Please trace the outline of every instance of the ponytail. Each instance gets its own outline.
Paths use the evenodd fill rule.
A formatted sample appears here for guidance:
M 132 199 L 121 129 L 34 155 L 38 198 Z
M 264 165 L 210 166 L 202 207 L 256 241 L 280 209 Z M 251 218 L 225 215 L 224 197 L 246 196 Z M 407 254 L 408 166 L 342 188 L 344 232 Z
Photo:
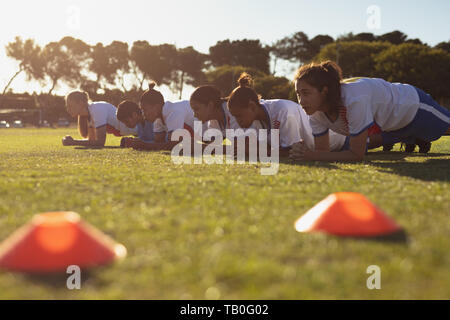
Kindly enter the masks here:
M 257 105 L 259 105 L 260 96 L 256 92 L 252 87 L 253 85 L 253 78 L 246 72 L 242 73 L 237 82 L 239 87 L 234 90 L 229 97 L 228 106 L 230 108 L 235 106 L 240 107 L 247 107 L 250 101 L 253 101 Z
M 243 88 L 244 87 L 253 87 L 253 80 L 251 76 L 248 73 L 244 72 L 240 75 L 240 76 L 237 82 L 239 86 Z
M 158 91 L 153 88 L 156 86 L 156 82 L 153 81 L 149 83 L 149 89 L 146 91 L 144 93 L 141 97 L 140 102 L 142 106 L 144 104 L 149 105 L 154 105 L 156 104 L 161 106 L 165 103 L 163 95 Z

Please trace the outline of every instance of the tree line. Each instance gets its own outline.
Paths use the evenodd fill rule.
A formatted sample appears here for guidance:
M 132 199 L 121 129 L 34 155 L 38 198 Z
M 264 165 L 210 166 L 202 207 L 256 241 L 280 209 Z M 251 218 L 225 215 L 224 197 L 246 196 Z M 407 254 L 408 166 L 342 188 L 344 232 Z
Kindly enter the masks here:
M 185 85 L 196 86 L 207 83 L 216 85 L 226 96 L 236 85 L 236 80 L 241 72 L 246 71 L 255 77 L 255 89 L 265 98 L 296 99 L 291 80 L 276 74 L 276 65 L 281 61 L 288 61 L 299 64 L 329 59 L 336 61 L 342 67 L 345 77 L 361 76 L 380 77 L 393 82 L 403 82 L 418 86 L 431 94 L 437 99 L 450 99 L 450 91 L 447 87 L 450 82 L 450 42 L 444 42 L 432 47 L 418 39 L 410 39 L 406 35 L 398 30 L 378 36 L 371 33 L 347 34 L 335 39 L 327 35 L 320 35 L 310 38 L 304 32 L 298 32 L 267 45 L 252 39 L 219 41 L 209 48 L 209 54 L 200 53 L 192 47 L 178 48 L 172 44 L 153 45 L 146 41 L 136 41 L 130 46 L 126 42 L 114 41 L 109 44 L 98 43 L 93 46 L 73 37 L 65 37 L 59 41 L 49 43 L 42 47 L 35 43 L 34 39 L 23 39 L 16 37 L 14 41 L 6 45 L 6 55 L 18 62 L 18 68 L 4 88 L 0 106 L 7 107 L 2 104 L 9 88 L 17 76 L 23 73 L 28 81 L 38 81 L 47 91 L 40 96 L 50 97 L 59 84 L 64 83 L 69 86 L 87 91 L 93 99 L 101 98 L 117 104 L 124 98 L 136 99 L 146 88 L 147 81 L 154 80 L 160 85 L 168 85 L 173 92 L 179 94 L 181 99 Z

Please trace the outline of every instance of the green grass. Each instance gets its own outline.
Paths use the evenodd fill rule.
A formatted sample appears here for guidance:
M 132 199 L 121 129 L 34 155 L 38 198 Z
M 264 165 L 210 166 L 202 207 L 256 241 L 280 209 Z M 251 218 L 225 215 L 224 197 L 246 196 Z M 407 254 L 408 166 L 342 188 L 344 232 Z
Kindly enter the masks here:
M 150 153 L 112 148 L 96 150 L 61 146 L 61 137 L 67 134 L 77 135 L 74 129 L 0 129 L 0 240 L 4 239 L 37 213 L 58 210 L 76 211 L 86 220 L 127 247 L 129 255 L 123 261 L 82 274 L 82 290 L 69 291 L 64 277 L 43 277 L 0 271 L 0 299 L 239 299 L 450 299 L 449 251 L 450 247 L 450 136 L 435 142 L 429 155 L 373 152 L 361 164 L 292 163 L 284 160 L 276 176 L 260 176 L 260 165 L 174 165 L 167 153 Z M 340 191 L 353 191 L 363 193 L 405 228 L 409 236 L 409 242 L 405 244 L 340 238 L 321 234 L 299 234 L 294 229 L 294 221 L 328 194 Z M 381 290 L 368 290 L 366 269 L 370 264 L 381 267 Z M 119 139 L 108 138 L 108 145 L 118 145 Z

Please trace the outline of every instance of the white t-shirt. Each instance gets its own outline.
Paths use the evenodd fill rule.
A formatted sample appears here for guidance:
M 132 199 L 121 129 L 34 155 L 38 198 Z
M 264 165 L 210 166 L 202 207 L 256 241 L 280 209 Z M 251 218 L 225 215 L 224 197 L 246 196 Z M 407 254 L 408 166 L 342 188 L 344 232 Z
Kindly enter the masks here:
M 90 127 L 98 129 L 106 125 L 107 133 L 113 134 L 117 136 L 137 135 L 137 128 L 130 129 L 123 123 L 118 120 L 116 114 L 117 110 L 115 106 L 109 103 L 103 102 L 94 102 L 88 106 L 89 116 L 90 116 L 89 123 Z
M 178 129 L 184 129 L 188 130 L 193 137 L 194 131 L 194 114 L 190 106 L 189 100 L 182 100 L 184 101 L 170 102 L 166 102 L 163 107 L 162 112 L 164 123 L 161 119 L 157 119 L 154 123 L 154 132 L 159 133 L 164 132 L 171 133 Z
M 356 136 L 376 123 L 380 127 L 382 131 L 392 131 L 400 129 L 409 124 L 414 118 L 420 106 L 420 102 L 418 94 L 415 88 L 411 85 L 396 83 L 390 83 L 382 79 L 368 78 L 359 78 L 342 84 L 342 99 L 344 106 L 339 107 L 339 114 L 338 118 L 335 122 L 331 122 L 325 114 L 319 111 L 315 113 L 310 117 L 310 121 L 314 136 L 319 136 L 325 134 L 330 129 L 347 136 Z
M 223 101 L 222 106 L 222 108 L 224 112 L 224 119 L 225 127 L 222 127 L 219 122 L 220 121 L 214 120 L 210 120 L 206 122 L 206 129 L 216 129 L 221 131 L 224 138 L 226 137 L 226 129 L 232 129 L 236 130 L 241 128 L 240 127 L 235 118 L 229 111 L 227 107 L 227 103 Z
M 263 107 L 270 120 L 271 125 L 270 128 L 266 128 L 264 124 L 258 120 L 254 121 L 251 127 L 257 130 L 262 129 L 279 129 L 280 141 L 280 146 L 285 148 L 303 140 L 310 149 L 314 151 L 314 139 L 309 121 L 310 121 L 309 117 L 301 107 L 295 102 L 288 100 L 261 100 L 260 103 Z M 345 136 L 331 132 L 330 135 L 330 149 L 333 151 L 337 151 L 341 149 L 345 143 Z M 270 134 L 268 131 L 268 139 L 270 143 Z

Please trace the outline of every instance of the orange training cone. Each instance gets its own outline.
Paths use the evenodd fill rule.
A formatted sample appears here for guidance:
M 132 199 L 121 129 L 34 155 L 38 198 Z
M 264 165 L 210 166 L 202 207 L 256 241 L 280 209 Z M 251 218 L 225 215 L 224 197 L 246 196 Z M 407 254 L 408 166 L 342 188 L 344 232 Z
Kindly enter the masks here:
M 352 236 L 371 237 L 389 235 L 403 230 L 382 211 L 361 194 L 348 192 L 341 192 L 332 194 L 320 202 L 295 222 L 295 227 L 298 232 L 312 232 L 319 231 L 340 236 Z
M 107 264 L 118 258 L 123 258 L 127 254 L 124 246 L 116 243 L 110 238 L 93 227 L 81 221 L 80 216 L 74 212 L 53 212 L 36 215 L 31 222 L 21 228 L 0 244 L 0 268 L 23 272 L 50 272 L 65 271 L 69 265 L 76 265 L 83 268 Z

